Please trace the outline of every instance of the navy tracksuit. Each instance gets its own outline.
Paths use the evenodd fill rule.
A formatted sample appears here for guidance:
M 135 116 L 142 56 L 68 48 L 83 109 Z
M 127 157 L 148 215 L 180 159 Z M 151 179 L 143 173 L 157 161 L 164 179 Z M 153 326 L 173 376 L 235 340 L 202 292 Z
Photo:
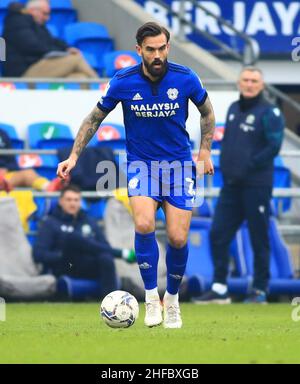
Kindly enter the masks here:
M 12 155 L 10 156 L 1 156 L 0 154 L 0 169 L 2 168 L 7 170 L 9 171 L 13 171 L 18 170 L 18 166 L 16 161 L 16 157 Z M 0 149 L 10 149 L 12 148 L 12 144 L 10 139 L 6 132 L 0 127 Z
M 51 272 L 57 277 L 65 274 L 77 278 L 98 279 L 101 285 L 103 296 L 118 288 L 115 266 L 113 256 L 113 250 L 106 240 L 95 220 L 82 211 L 75 217 L 67 214 L 58 206 L 51 215 L 45 218 L 41 224 L 35 245 L 33 249 L 33 257 L 37 263 L 42 263 L 46 272 Z
M 284 125 L 284 120 L 280 110 L 266 101 L 261 93 L 257 98 L 245 99 L 241 96 L 240 100 L 232 104 L 228 111 L 224 138 L 221 151 L 221 169 L 224 180 L 224 185 L 216 209 L 211 232 L 211 244 L 215 269 L 214 283 L 226 284 L 228 274 L 229 256 L 229 246 L 241 224 L 247 220 L 255 259 L 255 272 L 253 288 L 263 291 L 267 290 L 269 277 L 270 259 L 269 225 L 270 211 L 270 202 L 272 194 L 274 167 L 273 163 L 280 150 L 283 139 Z

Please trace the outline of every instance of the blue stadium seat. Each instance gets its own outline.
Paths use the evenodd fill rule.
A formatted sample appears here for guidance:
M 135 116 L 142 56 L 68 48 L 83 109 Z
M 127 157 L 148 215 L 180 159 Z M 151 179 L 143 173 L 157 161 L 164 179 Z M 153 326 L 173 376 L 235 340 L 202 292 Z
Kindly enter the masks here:
M 189 244 L 190 252 L 186 272 L 187 277 L 197 276 L 202 291 L 210 289 L 213 279 L 214 270 L 213 266 L 209 236 L 211 221 L 210 219 L 205 219 L 193 218 L 189 237 Z M 275 219 L 271 219 L 270 224 L 271 256 L 271 278 L 269 288 L 271 294 L 300 294 L 300 280 L 294 279 L 294 273 L 289 252 L 284 242 L 279 233 Z M 253 275 L 254 258 L 247 226 L 244 224 L 237 235 L 235 240 L 231 246 L 232 266 L 228 282 L 229 292 L 232 294 L 247 294 L 252 285 Z
M 68 276 L 61 276 L 58 280 L 57 285 L 58 293 L 59 293 L 70 298 L 79 300 L 84 299 L 88 297 L 97 298 L 101 297 L 102 292 L 100 283 L 98 281 L 85 279 L 79 279 L 71 278 Z
M 207 200 L 204 200 L 203 204 L 199 207 L 195 208 L 194 210 L 197 216 L 201 217 L 205 217 L 208 218 L 212 217 L 213 212 Z
M 212 149 L 215 150 L 219 150 L 221 149 L 221 145 L 224 137 L 225 130 L 224 123 L 216 123 L 216 128 L 212 145 Z
M 108 53 L 104 56 L 105 76 L 108 77 L 113 77 L 117 71 L 130 66 L 133 66 L 141 62 L 141 58 L 140 57 L 136 52 L 130 51 L 116 51 Z
M 290 170 L 285 166 L 283 160 L 281 156 L 276 156 L 274 163 L 275 167 L 274 178 L 274 188 L 291 188 L 292 182 L 292 178 Z M 274 214 L 277 216 L 280 212 L 286 212 L 290 210 L 292 203 L 291 198 L 274 198 L 273 200 Z
M 59 33 L 59 36 L 63 36 L 64 30 L 67 25 L 74 23 L 77 21 L 77 12 L 74 8 L 72 4 L 71 0 L 50 0 L 51 12 L 51 18 L 50 16 L 49 24 L 54 25 L 57 29 Z
M 59 162 L 57 156 L 53 155 L 43 155 L 28 154 L 22 155 L 17 156 L 18 165 L 20 169 L 35 169 L 37 173 L 46 178 L 50 180 L 54 179 L 56 176 L 57 166 Z
M 108 147 L 114 150 L 124 150 L 126 147 L 125 134 L 125 130 L 124 126 L 118 124 L 112 123 L 103 123 L 97 133 L 92 139 L 90 143 L 91 146 Z
M 97 201 L 89 201 L 85 200 L 86 210 L 88 214 L 98 220 L 102 220 L 104 217 L 105 212 L 107 204 L 107 200 L 105 199 L 101 199 Z
M 214 270 L 211 255 L 211 250 L 209 238 L 209 233 L 211 225 L 211 219 L 198 219 L 193 218 L 191 223 L 191 227 L 189 237 L 189 257 L 186 270 L 186 275 L 191 276 L 195 275 L 200 276 L 211 283 Z
M 80 84 L 78 83 L 73 82 L 71 83 L 37 83 L 36 85 L 36 89 L 39 90 L 56 90 L 54 91 L 61 90 L 80 90 L 81 88 Z
M 4 130 L 10 138 L 11 139 L 12 147 L 15 149 L 23 149 L 24 147 L 24 141 L 21 139 L 19 137 L 16 130 L 13 126 L 6 124 L 0 122 L 0 129 Z
M 85 59 L 92 68 L 98 73 L 100 73 L 102 69 L 101 68 L 97 59 L 95 55 L 88 52 L 82 52 Z M 98 83 L 98 88 L 96 89 L 99 89 L 99 85 Z
M 104 67 L 104 63 L 103 59 L 105 54 L 112 51 L 114 46 L 113 41 L 109 35 L 107 28 L 103 25 L 95 23 L 83 22 L 71 24 L 65 27 L 65 38 L 68 44 L 76 47 L 82 51 L 85 55 L 87 53 L 93 55 L 97 61 L 100 74 L 102 74 Z
M 47 28 L 53 37 L 58 38 L 60 37 L 59 31 L 56 25 L 50 24 L 45 25 L 47 26 Z
M 55 149 L 63 147 L 72 146 L 73 144 L 73 136 L 70 127 L 66 125 L 58 123 L 52 122 L 42 122 L 40 123 L 33 124 L 28 127 L 28 136 L 30 148 L 35 149 Z
M 96 82 L 98 83 L 90 83 L 90 89 L 93 90 L 104 92 L 107 86 L 107 83 L 102 83 Z
M 20 82 L 13 82 L 1 81 L 0 84 L 0 90 L 12 91 L 17 90 L 28 90 L 28 86 L 26 83 Z
M 274 182 L 273 184 L 274 188 L 291 188 L 291 174 L 290 170 L 286 167 L 284 165 L 282 158 L 279 156 L 275 158 L 274 163 L 275 168 L 274 175 Z M 288 211 L 291 207 L 292 202 L 290 198 L 274 198 L 272 202 L 273 212 L 274 216 L 278 216 L 281 207 L 281 211 L 284 212 Z M 215 168 L 215 174 L 212 179 L 212 186 L 215 188 L 222 188 L 224 183 L 222 174 L 220 166 L 220 156 L 213 156 L 213 160 Z M 205 186 L 208 187 L 208 176 L 205 179 Z M 215 207 L 217 199 L 213 199 L 213 206 Z
M 288 249 L 278 230 L 276 221 L 273 217 L 270 221 L 270 232 L 271 254 L 271 266 L 270 271 L 271 273 L 269 287 L 269 293 L 276 295 L 280 294 L 282 295 L 286 294 L 290 295 L 295 294 L 300 294 L 300 280 L 294 278 L 295 274 L 294 272 L 290 254 Z M 247 227 L 244 225 L 242 229 L 243 235 L 244 254 L 248 272 L 248 277 L 253 276 L 253 260 L 254 258 Z

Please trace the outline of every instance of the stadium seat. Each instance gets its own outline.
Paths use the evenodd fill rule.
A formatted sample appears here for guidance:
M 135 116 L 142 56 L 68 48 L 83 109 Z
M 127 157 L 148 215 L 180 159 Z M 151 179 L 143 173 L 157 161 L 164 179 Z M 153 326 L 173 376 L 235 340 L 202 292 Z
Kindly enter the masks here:
M 105 71 L 104 73 L 106 77 L 113 77 L 117 71 L 118 71 L 124 68 L 135 65 L 141 62 L 141 58 L 140 57 L 136 52 L 128 51 L 115 51 L 113 52 L 107 53 L 104 57 L 104 61 Z
M 17 90 L 28 90 L 28 86 L 26 83 L 20 82 L 13 82 L 1 81 L 0 84 L 0 90 L 12 91 Z
M 112 51 L 114 46 L 113 41 L 109 35 L 107 28 L 103 25 L 95 23 L 83 22 L 71 24 L 65 27 L 65 38 L 68 44 L 76 47 L 81 50 L 85 54 L 90 54 L 94 56 L 97 61 L 99 70 L 99 73 L 101 76 L 104 68 L 104 63 L 103 59 L 105 54 Z
M 107 200 L 105 199 L 99 199 L 101 200 L 93 201 L 94 200 L 91 201 L 85 200 L 86 210 L 89 215 L 98 220 L 103 220 L 107 204 Z
M 221 145 L 224 137 L 225 130 L 224 123 L 216 123 L 216 127 L 213 141 L 212 145 L 212 149 L 215 150 L 219 150 L 221 149 Z
M 85 59 L 88 63 L 97 73 L 101 72 L 101 66 L 100 66 L 98 61 L 95 55 L 88 52 L 83 52 L 83 55 Z M 98 86 L 99 88 L 99 83 Z M 99 89 L 98 87 L 97 89 Z
M 73 83 L 37 83 L 36 85 L 36 89 L 39 90 L 56 90 L 54 91 L 61 90 L 80 90 L 81 88 L 80 84 L 75 82 Z
M 99 91 L 103 93 L 105 90 L 107 86 L 107 83 L 102 83 L 96 82 L 98 83 L 90 83 L 90 89 L 93 90 Z
M 281 294 L 284 295 L 300 294 L 300 280 L 294 278 L 295 274 L 294 272 L 290 254 L 288 249 L 278 230 L 277 224 L 275 218 L 270 218 L 270 232 L 271 254 L 271 261 L 269 289 L 269 293 L 275 295 Z M 253 261 L 254 257 L 250 241 L 249 233 L 247 227 L 243 224 L 242 230 L 244 254 L 247 270 L 248 277 L 253 277 Z
M 208 218 L 212 217 L 212 210 L 209 204 L 205 199 L 203 203 L 201 206 L 194 209 L 197 216 L 201 217 L 205 217 Z
M 53 37 L 58 38 L 60 37 L 59 31 L 57 27 L 56 26 L 56 25 L 51 24 L 47 24 L 47 28 Z
M 112 123 L 103 123 L 95 136 L 91 139 L 90 145 L 94 146 L 103 147 L 108 147 L 114 150 L 125 150 L 126 146 L 125 135 L 125 130 L 124 126 L 118 124 Z
M 24 147 L 24 141 L 21 139 L 19 137 L 16 130 L 13 126 L 6 124 L 0 122 L 0 129 L 4 130 L 10 138 L 12 145 L 13 149 L 23 149 Z
M 53 155 L 44 155 L 28 154 L 23 155 L 19 155 L 17 158 L 18 164 L 20 169 L 35 169 L 37 173 L 46 178 L 50 180 L 54 179 L 56 176 L 57 166 L 59 162 L 57 156 Z
M 188 262 L 186 270 L 186 275 L 189 276 L 197 275 L 211 282 L 212 280 L 214 270 L 211 255 L 211 251 L 209 237 L 209 233 L 211 225 L 211 219 L 198 219 L 193 218 L 191 223 L 191 227 L 189 237 L 189 250 L 190 250 Z
M 59 36 L 63 36 L 64 30 L 66 25 L 74 23 L 77 21 L 77 12 L 74 8 L 72 4 L 71 0 L 50 0 L 51 12 L 51 16 L 49 22 L 50 25 L 54 25 L 56 28 L 59 34 Z
M 274 178 L 274 184 L 273 184 L 275 188 L 291 188 L 292 183 L 292 179 L 290 170 L 285 166 L 283 160 L 281 156 L 276 156 L 274 163 L 275 167 Z M 273 201 L 274 213 L 277 217 L 280 213 L 289 211 L 292 203 L 291 198 L 274 198 Z
M 73 136 L 71 130 L 69 126 L 58 123 L 52 122 L 42 122 L 40 123 L 33 124 L 28 127 L 28 136 L 30 148 L 35 149 L 55 149 L 63 147 L 72 146 L 73 144 Z
M 205 219 L 193 218 L 189 237 L 189 246 L 190 250 L 186 273 L 187 277 L 197 276 L 201 287 L 202 292 L 206 290 L 210 289 L 213 279 L 214 270 L 213 266 L 209 236 L 211 221 L 210 219 Z M 271 272 L 269 290 L 271 294 L 300 294 L 300 280 L 294 279 L 294 273 L 289 252 L 284 242 L 279 233 L 275 219 L 273 217 L 270 221 L 271 263 Z M 248 228 L 244 223 L 231 246 L 232 261 L 229 275 L 228 286 L 230 294 L 247 294 L 252 285 L 253 277 L 254 258 Z
M 101 286 L 99 282 L 94 280 L 83 279 L 79 279 L 71 278 L 67 276 L 61 276 L 58 280 L 57 285 L 58 293 L 66 297 L 73 299 L 78 299 L 76 300 L 84 299 L 88 297 L 100 298 L 102 293 L 101 290 Z
M 291 173 L 289 169 L 285 167 L 281 157 L 279 156 L 274 159 L 274 182 L 273 184 L 274 188 L 291 188 Z M 205 179 L 205 187 L 208 187 L 209 180 L 212 180 L 212 187 L 217 188 L 222 188 L 224 183 L 222 174 L 220 166 L 220 156 L 213 156 L 213 160 L 215 168 L 215 173 L 212 179 L 209 179 L 207 176 Z M 287 212 L 291 207 L 291 198 L 274 198 L 272 202 L 273 213 L 276 217 L 281 212 Z M 213 206 L 215 207 L 217 199 L 213 199 Z

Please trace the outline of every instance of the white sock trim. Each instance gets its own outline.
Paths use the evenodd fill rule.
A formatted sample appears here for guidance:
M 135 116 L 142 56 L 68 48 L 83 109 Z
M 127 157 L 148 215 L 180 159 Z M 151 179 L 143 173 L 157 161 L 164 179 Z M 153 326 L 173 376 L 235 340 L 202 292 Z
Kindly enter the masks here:
M 145 290 L 145 301 L 147 302 L 155 300 L 159 300 L 160 299 L 159 296 L 158 289 L 156 286 L 156 288 L 149 290 Z
M 178 304 L 179 302 L 179 295 L 178 293 L 174 295 L 171 294 L 167 291 L 166 290 L 164 297 L 164 302 L 168 303 L 169 304 Z

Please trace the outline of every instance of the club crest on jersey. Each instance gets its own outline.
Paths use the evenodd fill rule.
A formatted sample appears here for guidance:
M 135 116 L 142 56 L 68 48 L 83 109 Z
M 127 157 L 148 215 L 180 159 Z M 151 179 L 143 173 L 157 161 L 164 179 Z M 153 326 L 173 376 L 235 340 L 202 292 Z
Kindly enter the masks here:
M 178 98 L 179 92 L 176 88 L 172 89 L 169 89 L 167 93 L 170 100 L 176 100 Z

